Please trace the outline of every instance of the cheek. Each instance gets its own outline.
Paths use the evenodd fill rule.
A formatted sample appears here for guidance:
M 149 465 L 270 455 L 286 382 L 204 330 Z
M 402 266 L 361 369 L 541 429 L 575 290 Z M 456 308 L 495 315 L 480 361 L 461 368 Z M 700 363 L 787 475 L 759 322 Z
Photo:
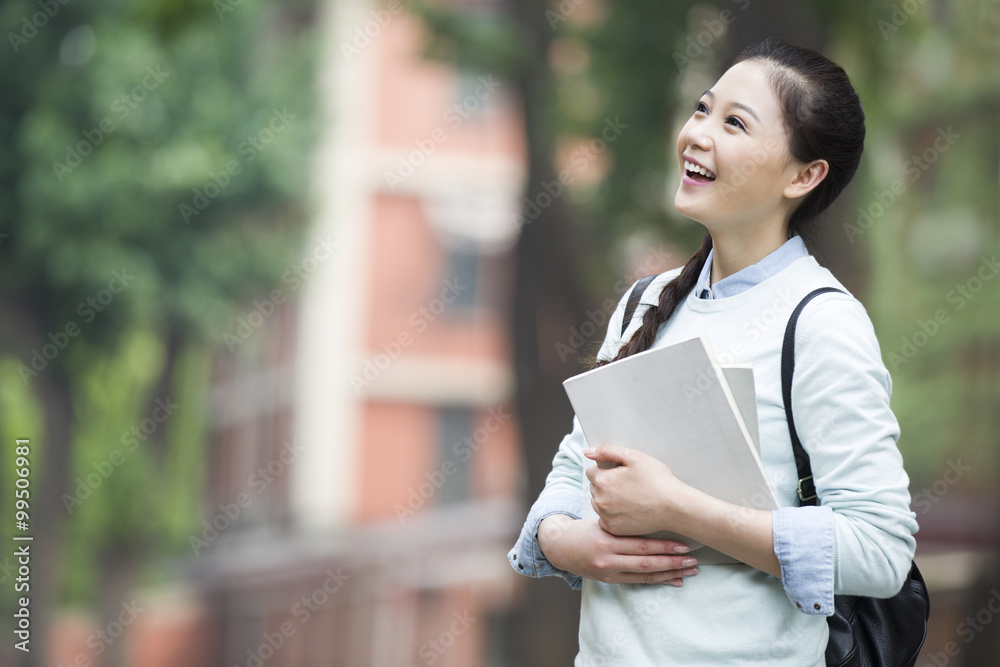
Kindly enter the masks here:
M 778 205 L 782 199 L 780 174 L 769 165 L 752 164 L 748 162 L 742 167 L 745 178 L 742 187 L 738 187 L 739 195 L 734 198 L 739 201 L 741 206 L 757 209 L 759 207 L 769 208 Z
M 732 166 L 734 178 L 749 184 L 753 184 L 754 189 L 762 193 L 767 190 L 777 188 L 783 177 L 783 169 L 772 156 L 767 156 L 757 152 L 750 151 L 742 153 L 738 156 L 734 156 L 735 160 Z

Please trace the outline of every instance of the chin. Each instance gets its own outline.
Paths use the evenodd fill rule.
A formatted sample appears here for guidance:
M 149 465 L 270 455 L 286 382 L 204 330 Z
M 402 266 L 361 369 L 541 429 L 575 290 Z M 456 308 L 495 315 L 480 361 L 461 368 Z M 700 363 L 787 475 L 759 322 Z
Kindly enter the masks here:
M 697 222 L 702 222 L 703 215 L 699 212 L 698 202 L 684 201 L 679 192 L 678 192 L 674 199 L 674 206 L 676 211 L 681 215 Z

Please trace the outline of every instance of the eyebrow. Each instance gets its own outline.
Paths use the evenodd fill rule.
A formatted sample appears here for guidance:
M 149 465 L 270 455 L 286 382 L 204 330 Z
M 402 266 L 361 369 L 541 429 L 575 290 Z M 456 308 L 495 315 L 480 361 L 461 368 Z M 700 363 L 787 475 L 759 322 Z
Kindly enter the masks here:
M 750 114 L 758 123 L 762 123 L 758 115 L 754 112 L 752 108 L 742 103 L 738 102 L 732 102 L 731 105 L 735 107 L 743 110 Z M 715 97 L 714 93 L 710 90 L 706 90 L 703 94 L 713 98 Z

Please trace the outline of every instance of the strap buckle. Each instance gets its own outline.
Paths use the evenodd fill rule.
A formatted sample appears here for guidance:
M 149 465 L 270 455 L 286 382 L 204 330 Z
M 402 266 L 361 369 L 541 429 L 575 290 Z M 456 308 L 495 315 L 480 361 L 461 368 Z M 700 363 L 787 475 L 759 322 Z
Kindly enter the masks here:
M 807 477 L 799 479 L 797 485 L 797 491 L 800 501 L 804 502 L 817 497 L 814 484 L 812 483 L 813 476 L 811 475 Z M 811 495 L 806 496 L 806 493 L 811 493 Z

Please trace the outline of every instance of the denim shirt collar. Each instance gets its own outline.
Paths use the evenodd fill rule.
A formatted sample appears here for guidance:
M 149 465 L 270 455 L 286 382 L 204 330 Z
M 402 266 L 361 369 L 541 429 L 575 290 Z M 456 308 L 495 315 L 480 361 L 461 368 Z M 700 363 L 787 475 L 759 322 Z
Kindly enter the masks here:
M 781 246 L 755 264 L 748 266 L 733 274 L 724 278 L 714 285 L 711 284 L 711 272 L 714 253 L 714 249 L 710 251 L 694 288 L 694 293 L 698 298 L 715 299 L 730 297 L 749 289 L 778 273 L 793 262 L 809 254 L 801 237 L 796 235 L 790 238 Z

